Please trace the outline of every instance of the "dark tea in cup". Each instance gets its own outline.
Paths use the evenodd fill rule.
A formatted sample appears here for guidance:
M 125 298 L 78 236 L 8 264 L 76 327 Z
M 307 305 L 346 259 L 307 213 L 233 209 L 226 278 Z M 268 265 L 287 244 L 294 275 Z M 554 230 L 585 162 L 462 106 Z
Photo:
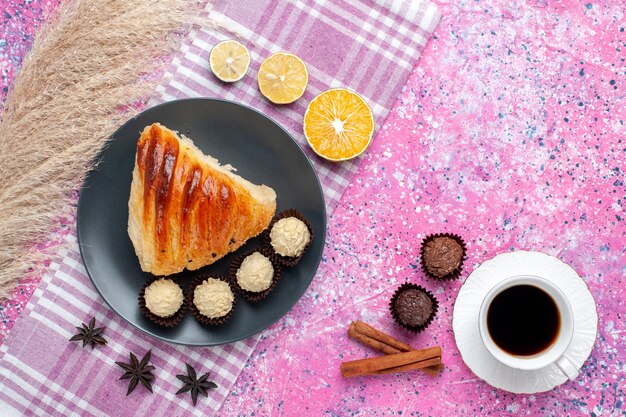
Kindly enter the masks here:
M 485 347 L 494 358 L 503 365 L 522 370 L 536 370 L 555 364 L 567 378 L 574 379 L 578 374 L 578 369 L 568 357 L 566 353 L 574 334 L 574 320 L 573 313 L 569 300 L 562 290 L 547 279 L 532 275 L 517 275 L 505 279 L 495 284 L 484 297 L 479 310 L 478 327 L 481 339 Z
M 539 354 L 549 348 L 557 339 L 561 325 L 561 319 L 557 305 L 549 294 L 537 286 L 525 284 L 508 287 L 494 297 L 488 308 L 487 317 L 487 329 L 494 343 L 501 349 L 509 354 L 519 356 L 531 356 Z

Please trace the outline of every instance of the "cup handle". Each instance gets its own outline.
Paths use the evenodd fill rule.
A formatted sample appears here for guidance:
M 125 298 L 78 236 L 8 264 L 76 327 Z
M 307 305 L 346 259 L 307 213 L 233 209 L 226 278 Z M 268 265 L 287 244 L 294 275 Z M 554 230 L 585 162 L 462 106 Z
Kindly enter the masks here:
M 571 360 L 564 355 L 556 361 L 556 365 L 569 380 L 573 380 L 577 377 L 579 373 L 577 367 L 573 364 Z

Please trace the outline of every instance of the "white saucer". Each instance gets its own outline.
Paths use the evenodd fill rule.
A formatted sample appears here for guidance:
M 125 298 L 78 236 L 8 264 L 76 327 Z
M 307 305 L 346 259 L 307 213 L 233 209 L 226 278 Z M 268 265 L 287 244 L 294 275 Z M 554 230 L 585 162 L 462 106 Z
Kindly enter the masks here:
M 498 255 L 482 264 L 470 274 L 460 290 L 454 306 L 453 327 L 456 343 L 464 361 L 474 374 L 494 387 L 515 393 L 534 393 L 548 391 L 568 380 L 555 365 L 532 371 L 517 370 L 501 364 L 488 352 L 481 340 L 478 327 L 478 315 L 482 299 L 495 284 L 506 278 L 517 275 L 533 275 L 542 277 L 559 286 L 571 303 L 574 315 L 574 334 L 566 355 L 579 370 L 592 351 L 597 334 L 598 317 L 594 300 L 586 284 L 570 266 L 552 256 L 540 252 L 528 251 L 517 251 Z

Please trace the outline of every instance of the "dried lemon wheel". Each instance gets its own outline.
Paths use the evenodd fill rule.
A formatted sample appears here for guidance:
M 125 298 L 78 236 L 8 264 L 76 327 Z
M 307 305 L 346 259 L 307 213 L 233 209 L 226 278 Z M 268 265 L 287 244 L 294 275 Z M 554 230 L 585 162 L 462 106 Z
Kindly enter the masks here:
M 270 101 L 277 104 L 287 104 L 293 102 L 302 96 L 308 83 L 308 73 L 304 62 L 299 57 L 288 53 L 280 52 L 272 55 L 265 60 L 261 65 L 258 74 L 258 82 L 261 93 Z
M 225 82 L 234 82 L 243 78 L 248 70 L 251 58 L 248 49 L 242 44 L 234 40 L 226 40 L 219 43 L 213 47 L 210 53 L 209 60 L 210 67 L 215 76 L 219 79 Z
M 312 149 L 320 156 L 331 161 L 344 161 L 355 157 L 363 153 L 371 142 L 374 129 L 374 119 L 370 107 L 359 95 L 346 89 L 332 89 L 322 93 L 311 101 L 305 113 L 303 130 L 306 138 Z

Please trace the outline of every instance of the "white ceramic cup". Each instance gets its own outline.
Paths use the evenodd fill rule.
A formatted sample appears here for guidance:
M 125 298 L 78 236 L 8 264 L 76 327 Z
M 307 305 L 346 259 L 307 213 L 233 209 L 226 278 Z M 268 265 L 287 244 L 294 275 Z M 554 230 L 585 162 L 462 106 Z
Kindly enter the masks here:
M 574 380 L 578 374 L 577 368 L 565 354 L 573 337 L 574 329 L 574 319 L 572 309 L 569 301 L 563 292 L 555 285 L 546 279 L 530 275 L 521 275 L 508 278 L 495 285 L 488 293 L 483 300 L 479 312 L 479 326 L 480 336 L 486 348 L 494 358 L 503 364 L 510 367 L 523 370 L 536 370 L 555 364 L 568 379 Z M 531 285 L 537 287 L 545 292 L 554 300 L 560 315 L 560 328 L 554 342 L 544 350 L 532 356 L 513 355 L 503 350 L 494 342 L 488 331 L 487 318 L 489 307 L 496 296 L 506 289 L 519 285 Z

